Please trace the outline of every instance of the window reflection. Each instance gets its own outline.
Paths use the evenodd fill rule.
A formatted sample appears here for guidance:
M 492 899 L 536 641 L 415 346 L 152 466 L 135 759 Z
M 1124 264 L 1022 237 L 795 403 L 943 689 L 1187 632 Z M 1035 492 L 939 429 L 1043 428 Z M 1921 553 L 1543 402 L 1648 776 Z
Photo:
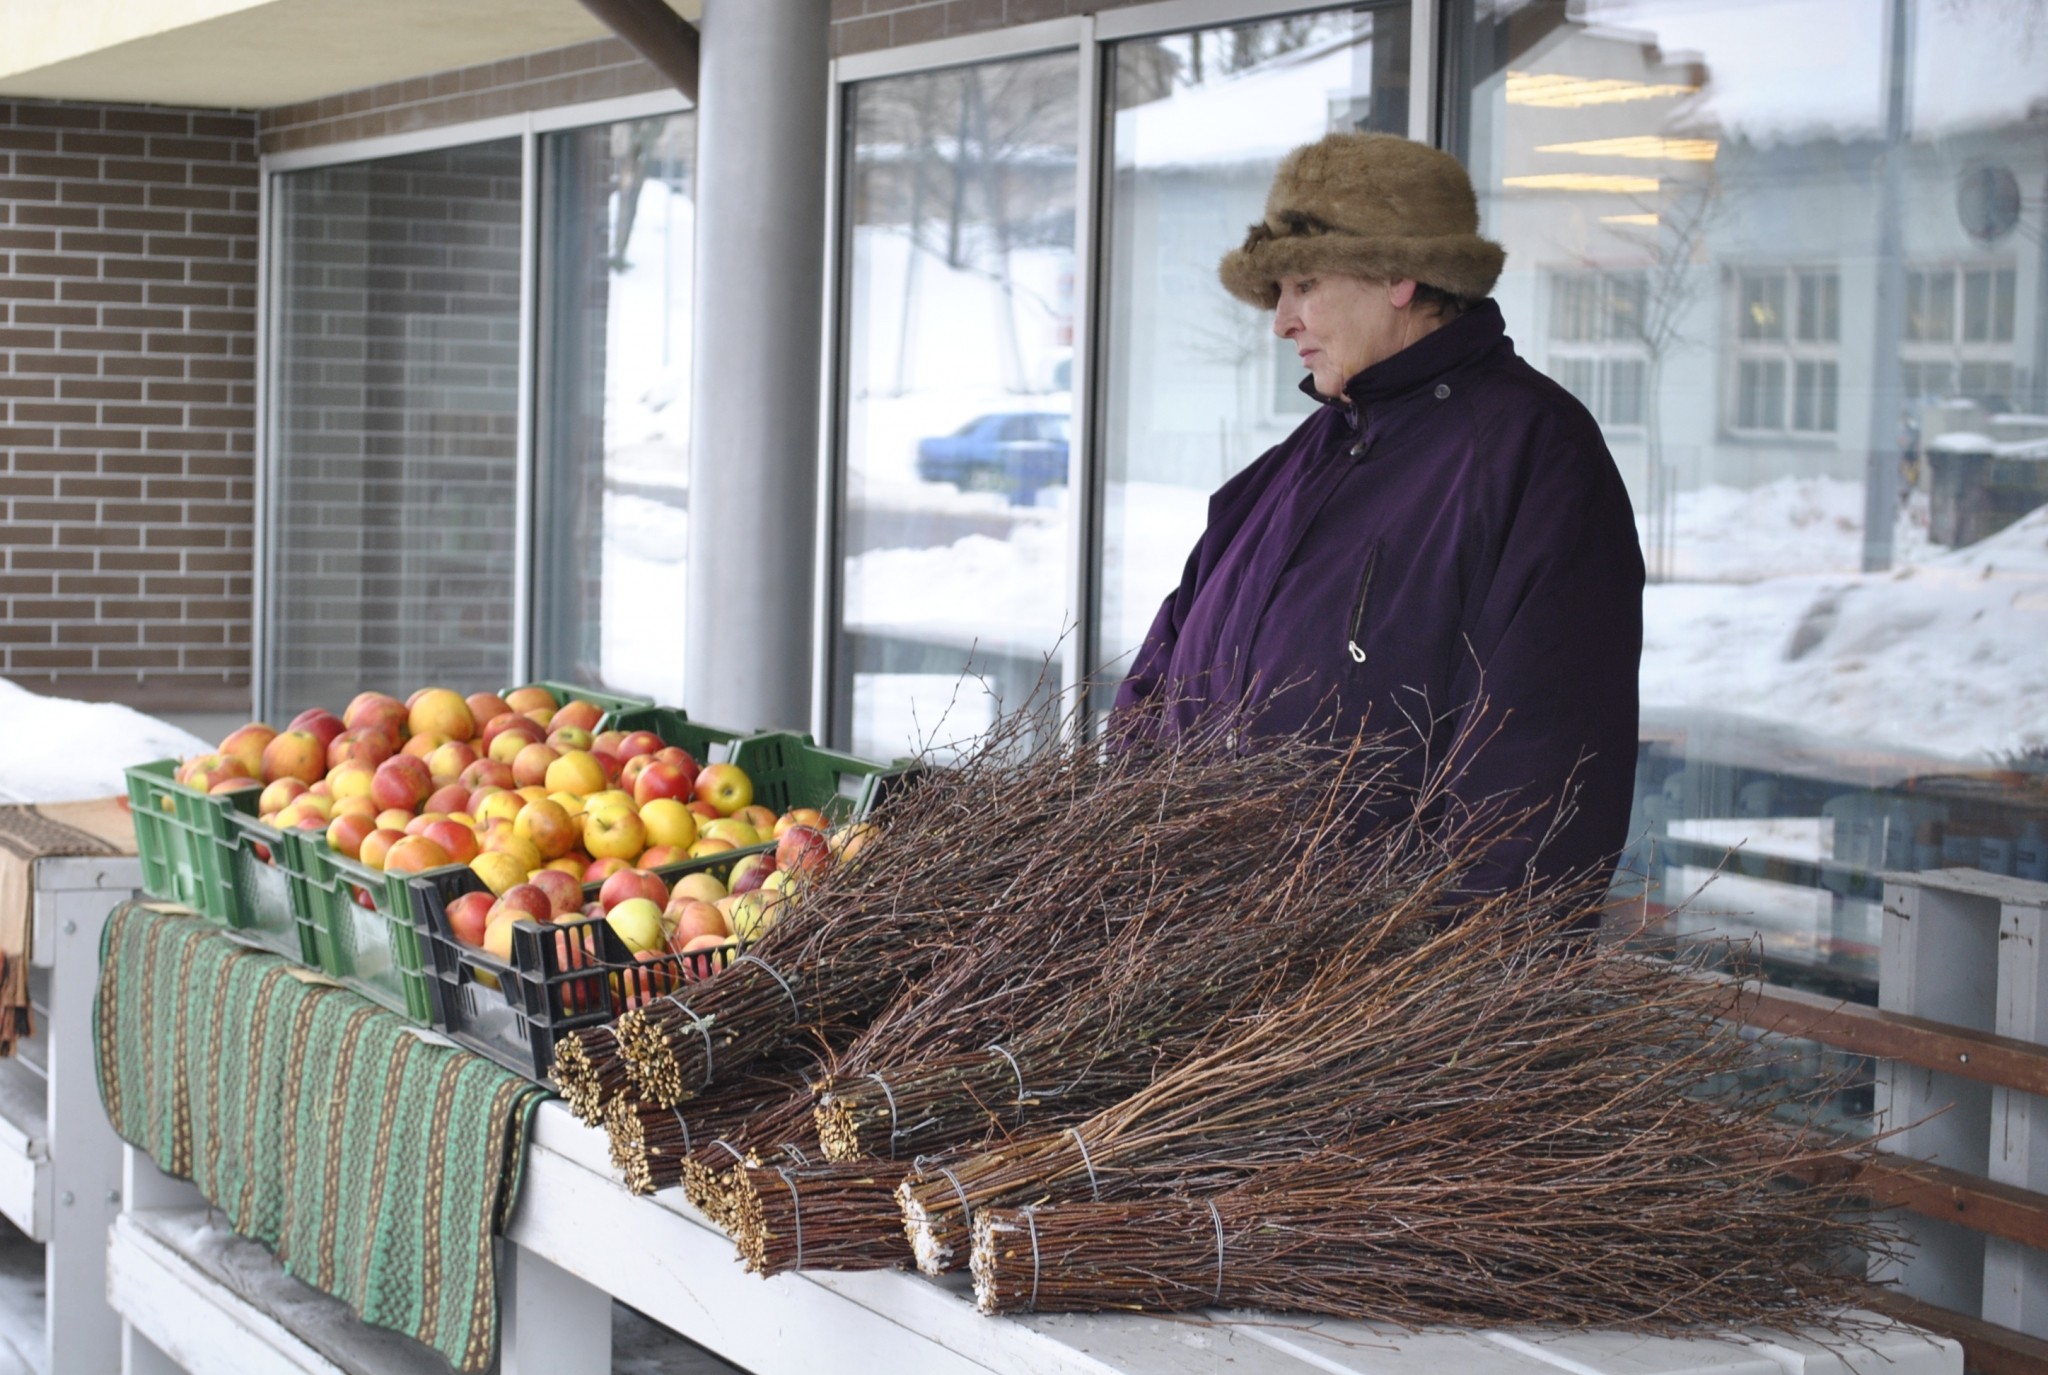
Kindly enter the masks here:
M 2023 7 L 1963 7 L 1913 0 L 1589 0 L 1571 5 L 1485 0 L 1475 4 L 1468 150 L 1487 227 L 1510 251 L 1498 298 L 1523 351 L 1582 398 L 1602 424 L 1635 500 L 1649 567 L 1635 866 L 1649 874 L 1651 915 L 1681 903 L 1740 845 L 1725 876 L 1673 919 L 1680 928 L 1759 933 L 1770 961 L 1869 996 L 1875 980 L 1880 870 L 1959 865 L 2048 879 L 2048 727 L 2035 686 L 2048 668 L 2048 321 L 2042 188 L 2048 176 L 2037 116 L 2048 82 Z M 1890 51 L 1888 13 L 1906 4 L 1905 47 Z M 1639 385 L 1640 407 L 1615 398 Z
M 565 131 L 542 140 L 542 215 L 534 572 L 535 666 L 544 676 L 681 703 L 684 584 L 688 532 L 694 115 L 680 114 Z
M 881 758 L 963 737 L 986 726 L 1001 704 L 1016 707 L 1043 677 L 1059 682 L 1062 636 L 1069 622 L 1068 469 L 1070 447 L 1078 60 L 1070 53 L 867 82 L 849 88 L 840 534 L 842 565 L 833 690 L 834 737 L 857 753 Z
M 1092 662 L 1119 677 L 1205 526 L 1208 495 L 1290 432 L 1313 405 L 1296 387 L 1304 374 L 1293 347 L 1272 337 L 1269 318 L 1243 309 L 1217 284 L 1216 263 L 1262 215 L 1266 193 L 1281 158 L 1292 148 L 1344 128 L 1406 133 L 1408 118 L 1408 8 L 1403 4 L 1250 23 L 1122 43 L 1113 50 L 1108 137 L 1106 320 L 1102 394 L 1103 474 L 1098 638 Z

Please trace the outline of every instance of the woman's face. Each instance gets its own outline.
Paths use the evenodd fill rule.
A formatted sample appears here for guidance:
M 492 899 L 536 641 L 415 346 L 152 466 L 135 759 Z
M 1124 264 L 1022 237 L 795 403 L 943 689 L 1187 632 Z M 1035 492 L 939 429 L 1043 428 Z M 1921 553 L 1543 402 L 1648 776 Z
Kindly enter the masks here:
M 1351 377 L 1407 346 L 1428 330 L 1411 308 L 1416 284 L 1411 278 L 1392 282 L 1374 282 L 1342 274 L 1281 277 L 1272 328 L 1275 334 L 1293 342 L 1318 391 L 1326 397 L 1339 397 Z

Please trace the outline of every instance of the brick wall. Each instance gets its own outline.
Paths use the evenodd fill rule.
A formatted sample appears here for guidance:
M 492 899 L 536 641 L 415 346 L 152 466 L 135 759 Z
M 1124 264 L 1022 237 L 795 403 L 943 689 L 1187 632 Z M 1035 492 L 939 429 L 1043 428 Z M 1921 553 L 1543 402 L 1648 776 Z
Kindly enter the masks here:
M 243 113 L 0 101 L 0 674 L 33 690 L 168 710 L 243 710 L 250 686 L 257 185 L 255 119 Z
M 865 52 L 1056 18 L 1093 13 L 1143 1 L 1139 0 L 832 0 L 833 50 L 837 56 Z
M 369 88 L 261 112 L 260 123 L 262 150 L 269 153 L 441 127 L 488 118 L 668 89 L 668 80 L 619 39 L 610 38 Z

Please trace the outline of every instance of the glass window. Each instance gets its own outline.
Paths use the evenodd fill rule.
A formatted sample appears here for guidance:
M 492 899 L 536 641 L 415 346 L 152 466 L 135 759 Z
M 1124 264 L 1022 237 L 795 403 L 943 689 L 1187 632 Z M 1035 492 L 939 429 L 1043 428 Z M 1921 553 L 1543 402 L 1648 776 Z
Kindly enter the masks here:
M 1068 519 L 1079 58 L 1067 53 L 863 82 L 846 89 L 838 540 L 841 569 L 832 684 L 833 738 L 859 754 L 885 758 L 982 729 L 1001 701 L 1015 707 L 1043 677 L 1059 683 L 1071 617 Z
M 541 203 L 533 595 L 535 668 L 541 676 L 680 703 L 688 525 L 692 272 L 694 233 L 694 115 L 685 113 L 546 134 L 540 141 Z
M 271 465 L 275 493 L 270 538 L 265 710 L 284 718 L 315 704 L 337 709 L 359 690 L 431 683 L 498 688 L 512 677 L 521 225 L 521 153 L 512 140 L 278 175 L 274 186 Z
M 1650 879 L 1644 910 L 1671 929 L 1756 934 L 1772 974 L 1874 997 L 1880 870 L 1958 864 L 2048 878 L 2048 732 L 2037 685 L 2048 675 L 2048 483 L 2038 459 L 2048 441 L 2048 277 L 2038 215 L 1998 213 L 1958 192 L 1986 183 L 2042 184 L 2038 118 L 2048 81 L 2026 8 L 1908 0 L 1903 51 L 1890 53 L 1884 6 L 1850 0 L 1464 0 L 1472 41 L 1455 59 L 1471 77 L 1463 136 L 1487 228 L 1509 251 L 1498 293 L 1511 333 L 1559 379 L 1612 418 L 1618 382 L 1588 372 L 1604 281 L 1641 273 L 1642 442 L 1612 444 L 1649 545 L 1636 842 L 1628 863 Z
M 1090 659 L 1114 678 L 1129 662 L 1204 527 L 1209 493 L 1289 433 L 1313 407 L 1296 385 L 1304 375 L 1292 348 L 1276 349 L 1268 317 L 1233 301 L 1217 283 L 1217 263 L 1262 215 L 1266 192 L 1282 155 L 1339 128 L 1407 132 L 1409 8 L 1396 3 L 1216 28 L 1120 43 L 1109 52 L 1106 132 L 1104 317 L 1101 377 L 1102 495 L 1097 638 Z

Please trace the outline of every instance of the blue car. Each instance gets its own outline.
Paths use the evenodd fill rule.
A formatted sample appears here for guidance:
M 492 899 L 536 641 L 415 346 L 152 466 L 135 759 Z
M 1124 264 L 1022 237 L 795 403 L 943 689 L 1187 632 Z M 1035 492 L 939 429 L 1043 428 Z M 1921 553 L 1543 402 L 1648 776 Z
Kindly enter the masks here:
M 1040 488 L 1066 484 L 1068 459 L 1068 415 L 1054 412 L 1003 412 L 978 416 L 950 435 L 925 438 L 918 443 L 916 472 L 925 481 L 949 483 L 964 491 L 991 491 L 1008 493 L 1012 505 L 1033 505 Z

